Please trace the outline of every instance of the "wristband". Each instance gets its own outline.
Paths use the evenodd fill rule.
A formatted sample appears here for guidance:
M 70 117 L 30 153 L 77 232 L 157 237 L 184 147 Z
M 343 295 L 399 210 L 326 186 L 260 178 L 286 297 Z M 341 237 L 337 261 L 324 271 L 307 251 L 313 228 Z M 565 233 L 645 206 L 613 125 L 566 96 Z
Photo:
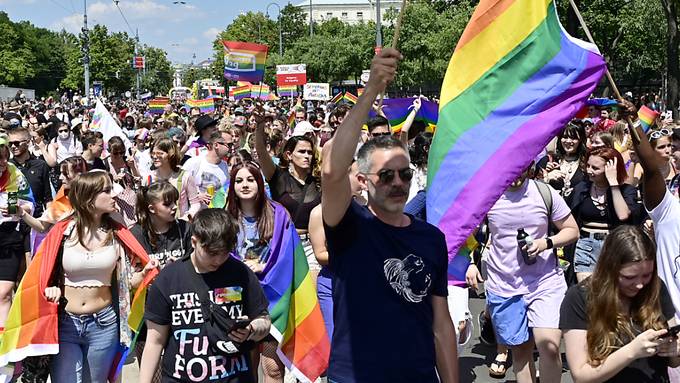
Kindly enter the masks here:
M 549 237 L 547 237 L 545 238 L 547 246 L 546 249 L 552 249 L 554 245 L 552 239 Z

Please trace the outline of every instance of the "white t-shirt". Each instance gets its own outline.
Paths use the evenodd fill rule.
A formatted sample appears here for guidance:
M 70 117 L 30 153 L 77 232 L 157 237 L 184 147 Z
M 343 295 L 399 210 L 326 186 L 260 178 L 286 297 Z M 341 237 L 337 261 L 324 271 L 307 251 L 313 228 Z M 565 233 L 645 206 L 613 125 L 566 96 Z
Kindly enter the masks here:
M 151 174 L 152 158 L 151 160 L 149 149 L 142 151 L 137 150 L 134 154 L 134 159 L 141 177 L 145 178 Z
M 667 189 L 665 195 L 659 206 L 648 212 L 654 223 L 654 229 L 657 246 L 657 265 L 659 277 L 663 280 L 667 287 L 676 310 L 676 319 L 680 320 L 680 315 L 678 315 L 680 308 L 680 203 L 677 198 L 672 195 Z
M 204 155 L 189 158 L 183 166 L 183 169 L 191 175 L 194 179 L 198 190 L 202 193 L 206 193 L 210 184 L 217 190 L 227 185 L 229 181 L 229 172 L 227 163 L 221 160 L 219 164 L 208 163 Z

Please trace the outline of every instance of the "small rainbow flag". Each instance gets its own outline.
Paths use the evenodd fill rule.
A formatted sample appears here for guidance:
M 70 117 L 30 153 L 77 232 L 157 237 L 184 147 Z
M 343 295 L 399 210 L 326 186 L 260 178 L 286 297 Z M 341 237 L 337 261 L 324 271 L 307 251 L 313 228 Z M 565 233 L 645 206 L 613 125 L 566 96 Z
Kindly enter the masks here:
M 252 84 L 251 82 L 247 81 L 237 81 L 236 87 L 246 86 L 251 86 Z
M 357 96 L 360 97 L 363 93 L 364 92 L 364 88 L 358 88 L 357 91 Z
M 296 97 L 298 94 L 298 90 L 296 85 L 292 85 L 288 86 L 278 86 L 277 90 L 279 97 Z
M 660 113 L 649 108 L 643 105 L 638 111 L 638 117 L 644 132 L 647 133 L 651 127 L 651 126 L 655 124 L 656 120 L 660 114 Z
M 350 92 L 345 92 L 343 96 L 343 100 L 345 100 L 350 103 L 355 104 L 359 98 Z
M 269 91 L 269 86 L 265 85 L 252 85 L 250 88 L 250 98 L 255 99 L 268 100 L 270 89 Z
M 427 208 L 428 222 L 438 226 L 446 236 L 450 262 L 454 258 L 469 236 L 504 191 L 583 106 L 604 73 L 606 64 L 597 47 L 569 36 L 560 24 L 554 0 L 481 0 L 462 35 L 452 56 L 442 86 L 437 127 L 429 154 L 428 169 Z
M 244 42 L 222 41 L 224 48 L 224 75 L 226 79 L 236 81 L 260 82 L 263 78 L 268 47 L 264 45 Z
M 213 98 L 209 98 L 207 99 L 197 100 L 191 99 L 187 100 L 187 105 L 192 108 L 196 107 L 200 108 L 201 113 L 211 113 L 215 111 L 215 107 Z
M 344 94 L 345 93 L 341 92 L 337 94 L 328 102 L 333 103 L 339 103 L 339 101 L 343 99 Z
M 245 99 L 250 97 L 250 92 L 251 85 L 246 85 L 248 86 L 237 87 L 233 89 L 233 96 L 235 100 Z
M 162 98 L 157 98 L 149 101 L 148 106 L 149 104 L 149 112 L 153 114 L 162 114 L 164 111 L 164 107 L 169 104 L 169 100 Z

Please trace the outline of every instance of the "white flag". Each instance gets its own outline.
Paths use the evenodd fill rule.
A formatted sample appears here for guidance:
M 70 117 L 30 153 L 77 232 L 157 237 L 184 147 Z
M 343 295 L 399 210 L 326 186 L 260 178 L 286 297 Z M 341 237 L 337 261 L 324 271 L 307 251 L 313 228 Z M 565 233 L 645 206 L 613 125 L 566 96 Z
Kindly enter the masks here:
M 128 149 L 132 147 L 132 144 L 101 101 L 98 98 L 90 126 L 90 130 L 94 131 L 98 131 L 102 133 L 104 142 L 106 147 L 110 138 L 116 136 L 120 137 L 123 141 Z

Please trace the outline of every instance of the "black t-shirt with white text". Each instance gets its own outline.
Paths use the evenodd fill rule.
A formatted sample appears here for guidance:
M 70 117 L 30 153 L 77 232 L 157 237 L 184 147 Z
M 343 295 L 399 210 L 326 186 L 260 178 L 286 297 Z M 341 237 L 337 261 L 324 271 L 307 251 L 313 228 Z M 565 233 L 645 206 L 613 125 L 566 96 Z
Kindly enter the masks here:
M 439 382 L 436 371 L 436 355 L 433 331 L 433 314 L 432 295 L 447 297 L 447 249 L 444 236 L 436 227 L 410 216 L 410 224 L 405 227 L 395 227 L 382 222 L 365 207 L 352 201 L 340 223 L 332 228 L 325 226 L 329 257 L 329 267 L 334 276 L 333 282 L 334 326 L 328 375 L 329 380 L 345 383 L 359 382 L 420 383 Z
M 656 356 L 645 358 L 640 358 L 635 360 L 607 381 L 607 383 L 626 383 L 630 382 L 643 383 L 662 383 L 669 382 L 667 358 Z M 569 288 L 562 303 L 560 311 L 560 329 L 564 331 L 569 330 L 587 330 L 588 322 L 587 304 L 588 296 L 587 286 L 582 282 Z M 660 281 L 661 286 L 660 293 L 660 299 L 662 314 L 667 321 L 674 317 L 675 311 L 670 295 L 664 283 Z M 643 332 L 645 329 L 637 331 L 636 336 Z
M 193 284 L 188 282 L 194 278 L 190 273 L 196 273 L 190 258 L 185 258 L 164 268 L 149 289 L 147 297 L 145 319 L 158 324 L 170 326 L 162 360 L 162 382 L 209 382 L 249 383 L 253 382 L 253 372 L 249 352 L 246 351 L 227 356 L 219 355 L 212 352 L 205 334 L 202 328 L 203 316 L 201 311 L 199 293 L 193 291 Z M 219 269 L 213 272 L 198 274 L 209 288 L 210 299 L 228 312 L 233 319 L 245 315 L 252 319 L 267 314 L 268 303 L 258 280 L 254 273 L 241 261 L 229 257 Z
M 185 220 L 177 220 L 166 233 L 157 233 L 156 245 L 154 249 L 148 238 L 148 234 L 137 222 L 130 230 L 139 243 L 140 243 L 151 258 L 159 261 L 161 269 L 174 260 L 177 260 L 191 254 L 192 250 L 190 225 Z

